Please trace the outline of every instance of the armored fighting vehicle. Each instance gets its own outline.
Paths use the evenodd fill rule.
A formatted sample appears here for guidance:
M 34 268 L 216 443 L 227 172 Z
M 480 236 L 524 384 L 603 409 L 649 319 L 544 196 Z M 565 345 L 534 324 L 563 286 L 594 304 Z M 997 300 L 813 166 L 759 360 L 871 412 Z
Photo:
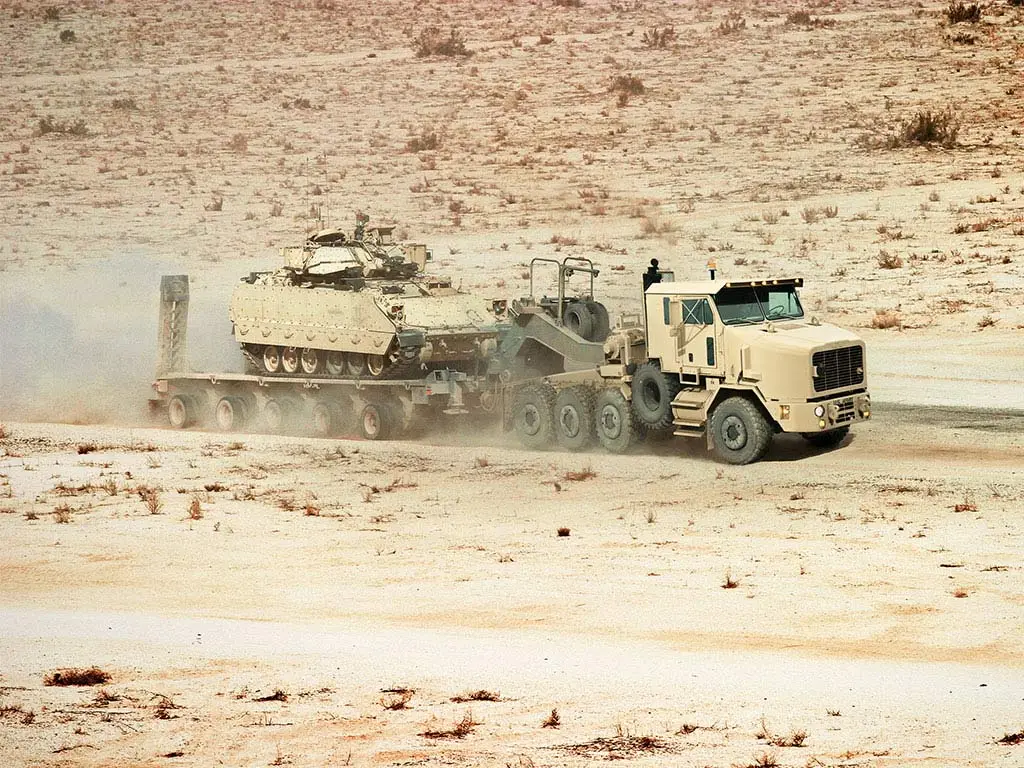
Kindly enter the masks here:
M 507 309 L 506 303 L 465 294 L 453 287 L 450 279 L 429 276 L 423 272 L 430 254 L 423 244 L 395 244 L 392 227 L 366 227 L 366 218 L 360 218 L 352 235 L 335 229 L 319 231 L 301 246 L 282 248 L 283 266 L 274 271 L 252 273 L 235 288 L 229 310 L 234 335 L 254 372 L 281 376 L 399 378 L 440 367 L 463 370 L 486 367 L 487 360 L 494 354 Z

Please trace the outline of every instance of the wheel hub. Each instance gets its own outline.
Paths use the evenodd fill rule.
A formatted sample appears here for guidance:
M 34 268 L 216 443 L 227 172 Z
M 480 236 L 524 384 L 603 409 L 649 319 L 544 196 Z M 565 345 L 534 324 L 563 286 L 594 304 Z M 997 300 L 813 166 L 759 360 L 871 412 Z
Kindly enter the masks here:
M 724 419 L 722 427 L 722 435 L 724 444 L 731 450 L 738 450 L 744 447 L 747 441 L 747 431 L 744 423 L 738 416 L 730 415 Z
M 622 425 L 618 410 L 612 406 L 606 406 L 601 413 L 601 424 L 604 434 L 611 439 L 617 438 L 621 432 Z
M 534 404 L 528 404 L 523 408 L 522 415 L 523 431 L 527 434 L 531 436 L 538 434 L 541 422 L 539 410 Z
M 577 437 L 580 431 L 580 420 L 578 412 L 574 407 L 567 405 L 562 408 L 559 414 L 559 421 L 565 435 L 569 437 Z

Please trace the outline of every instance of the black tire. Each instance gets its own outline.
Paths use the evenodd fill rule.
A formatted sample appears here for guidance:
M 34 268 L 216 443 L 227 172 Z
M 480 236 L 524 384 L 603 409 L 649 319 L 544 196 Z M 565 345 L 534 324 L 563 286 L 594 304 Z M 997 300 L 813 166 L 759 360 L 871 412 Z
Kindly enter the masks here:
M 262 410 L 263 423 L 267 431 L 274 434 L 280 434 L 286 432 L 292 424 L 295 411 L 295 405 L 291 400 L 274 398 L 267 401 Z
M 714 407 L 710 419 L 714 448 L 717 455 L 728 463 L 740 465 L 756 462 L 764 456 L 770 445 L 772 433 L 768 422 L 756 405 L 744 397 L 734 396 L 726 399 Z
M 176 395 L 168 402 L 168 419 L 171 426 L 176 429 L 183 429 L 195 423 L 196 415 L 195 405 L 192 397 L 185 395 Z
M 673 418 L 671 403 L 682 387 L 677 376 L 664 374 L 657 362 L 649 361 L 638 367 L 634 374 L 632 384 L 632 394 L 633 408 L 639 422 L 649 430 L 665 430 L 672 426 Z
M 552 386 L 545 384 L 526 386 L 520 390 L 514 399 L 512 417 L 513 427 L 520 442 L 525 447 L 531 449 L 543 449 L 549 447 L 555 436 L 553 409 L 556 396 Z
M 566 328 L 572 331 L 585 340 L 591 340 L 594 330 L 594 318 L 587 303 L 580 301 L 572 301 L 563 312 L 563 323 Z
M 626 452 L 639 436 L 640 427 L 636 422 L 632 408 L 622 393 L 616 389 L 605 389 L 597 395 L 595 407 L 595 429 L 599 442 L 609 452 L 618 454 Z
M 318 437 L 329 437 L 341 431 L 342 419 L 340 408 L 333 403 L 324 401 L 316 401 L 310 411 L 310 427 L 313 434 Z
M 393 418 L 390 408 L 384 403 L 368 403 L 361 412 L 358 426 L 361 436 L 368 440 L 385 440 L 390 437 L 393 427 Z
M 801 433 L 801 436 L 810 444 L 818 448 L 827 449 L 837 447 L 849 433 L 850 428 L 848 425 L 826 431 L 814 433 Z
M 570 451 L 583 451 L 592 444 L 594 437 L 594 398 L 591 390 L 585 387 L 572 387 L 559 391 L 554 401 L 553 410 L 555 437 L 559 446 Z
M 218 428 L 222 431 L 227 432 L 238 431 L 246 424 L 248 413 L 248 408 L 244 400 L 240 397 L 229 396 L 220 398 L 215 409 L 215 421 Z
M 607 338 L 610 332 L 610 317 L 607 309 L 602 303 L 589 299 L 586 303 L 594 319 L 594 328 L 590 340 L 597 342 L 604 342 Z

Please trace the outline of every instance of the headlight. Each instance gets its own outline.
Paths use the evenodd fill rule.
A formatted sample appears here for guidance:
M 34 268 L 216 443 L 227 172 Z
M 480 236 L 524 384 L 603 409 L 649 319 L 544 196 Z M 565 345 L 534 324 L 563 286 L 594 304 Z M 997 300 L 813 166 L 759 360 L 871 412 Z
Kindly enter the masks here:
M 814 415 L 818 417 L 819 419 L 824 416 L 825 412 L 825 408 L 821 405 L 817 405 L 814 410 Z

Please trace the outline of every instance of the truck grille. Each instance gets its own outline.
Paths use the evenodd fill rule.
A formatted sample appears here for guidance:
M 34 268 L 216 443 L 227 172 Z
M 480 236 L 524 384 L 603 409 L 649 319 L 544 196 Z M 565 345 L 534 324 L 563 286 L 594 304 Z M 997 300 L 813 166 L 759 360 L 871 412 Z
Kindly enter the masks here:
M 814 391 L 819 392 L 863 384 L 864 378 L 863 347 L 859 346 L 854 346 L 825 350 L 814 353 L 812 359 L 815 374 L 813 378 Z

